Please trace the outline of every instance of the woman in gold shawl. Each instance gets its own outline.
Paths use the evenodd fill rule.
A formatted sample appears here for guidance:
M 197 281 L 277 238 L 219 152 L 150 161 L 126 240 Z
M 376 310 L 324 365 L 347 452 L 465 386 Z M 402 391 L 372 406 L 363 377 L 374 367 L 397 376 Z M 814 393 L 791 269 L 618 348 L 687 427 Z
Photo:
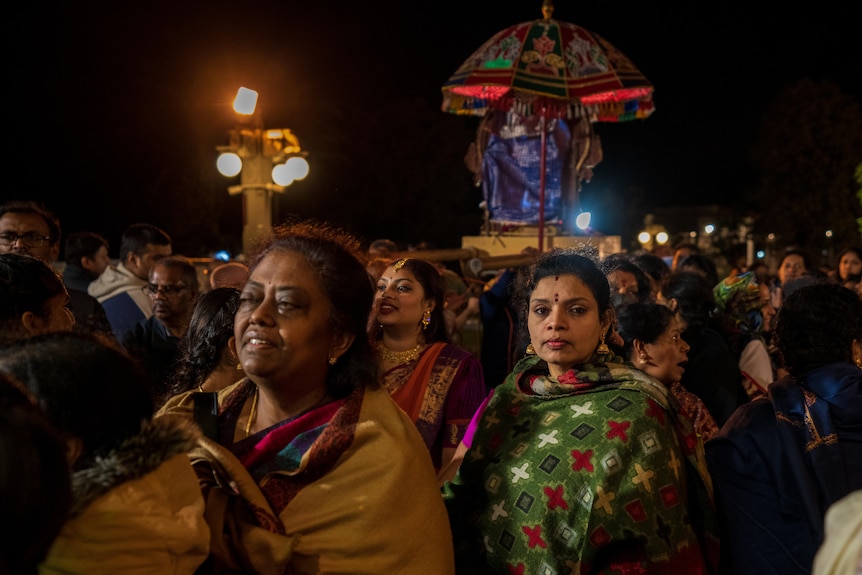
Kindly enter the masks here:
M 205 439 L 192 455 L 207 501 L 207 516 L 213 535 L 209 568 L 215 573 L 306 574 L 452 573 L 454 568 L 451 537 L 430 458 L 412 422 L 377 383 L 377 364 L 365 333 L 373 295 L 371 282 L 358 256 L 359 242 L 328 225 L 307 223 L 277 230 L 250 264 L 250 277 L 241 295 L 234 332 L 239 363 L 248 377 L 218 392 L 214 403 L 212 394 L 191 393 L 175 397 L 161 410 L 165 417 L 174 412 L 195 417 L 214 439 Z

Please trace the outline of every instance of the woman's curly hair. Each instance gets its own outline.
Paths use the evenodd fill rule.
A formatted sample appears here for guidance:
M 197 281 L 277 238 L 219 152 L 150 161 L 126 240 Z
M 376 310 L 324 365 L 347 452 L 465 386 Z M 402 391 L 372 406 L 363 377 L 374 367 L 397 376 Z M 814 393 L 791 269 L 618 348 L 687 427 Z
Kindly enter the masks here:
M 187 332 L 180 342 L 181 359 L 174 375 L 172 389 L 172 393 L 180 393 L 198 388 L 218 366 L 223 357 L 223 352 L 233 334 L 234 320 L 241 292 L 233 288 L 226 287 L 213 289 L 200 295 L 194 306 Z

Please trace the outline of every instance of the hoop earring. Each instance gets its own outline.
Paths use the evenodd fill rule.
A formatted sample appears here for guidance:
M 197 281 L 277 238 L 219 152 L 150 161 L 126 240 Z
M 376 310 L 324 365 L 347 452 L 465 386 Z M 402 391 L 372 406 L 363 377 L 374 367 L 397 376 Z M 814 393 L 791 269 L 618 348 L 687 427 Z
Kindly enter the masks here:
M 526 347 L 525 351 L 526 355 L 536 355 L 536 353 L 532 343 L 531 343 L 526 346 Z
M 423 315 L 422 320 L 422 322 L 423 330 L 427 330 L 427 329 L 430 324 L 431 318 L 431 314 L 430 310 L 426 310 Z
M 605 333 L 602 332 L 600 342 L 596 350 L 599 355 L 605 355 L 609 353 L 609 348 L 605 342 Z

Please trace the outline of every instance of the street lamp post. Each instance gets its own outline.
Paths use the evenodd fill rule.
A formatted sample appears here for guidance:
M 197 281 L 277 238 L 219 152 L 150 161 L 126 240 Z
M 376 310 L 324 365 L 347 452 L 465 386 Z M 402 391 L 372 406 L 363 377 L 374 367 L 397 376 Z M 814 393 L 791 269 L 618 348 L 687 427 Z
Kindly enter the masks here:
M 240 120 L 239 124 L 229 132 L 229 145 L 216 147 L 220 154 L 217 160 L 217 167 L 220 173 L 228 178 L 241 174 L 241 184 L 228 187 L 229 195 L 243 194 L 243 252 L 249 255 L 255 242 L 272 230 L 272 192 L 283 193 L 290 184 L 307 176 L 310 168 L 297 138 L 289 129 L 264 129 L 260 115 L 255 116 L 257 93 L 246 88 L 240 88 L 233 104 Z
M 665 226 L 661 224 L 656 224 L 653 214 L 647 214 L 644 219 L 644 227 L 637 237 L 642 249 L 648 252 L 654 252 L 658 246 L 665 246 L 670 239 Z

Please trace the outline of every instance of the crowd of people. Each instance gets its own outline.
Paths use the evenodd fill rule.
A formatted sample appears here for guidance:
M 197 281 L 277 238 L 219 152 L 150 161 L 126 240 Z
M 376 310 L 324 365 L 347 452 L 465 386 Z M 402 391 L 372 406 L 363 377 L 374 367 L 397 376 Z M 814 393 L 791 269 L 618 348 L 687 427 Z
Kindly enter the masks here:
M 714 261 L 694 245 L 682 244 L 671 260 L 647 253 L 599 254 L 589 246 L 525 253 L 525 265 L 500 270 L 485 282 L 469 279 L 386 238 L 367 243 L 328 222 L 310 221 L 276 227 L 247 260 L 218 266 L 203 282 L 191 260 L 175 252 L 169 233 L 150 223 L 134 223 L 124 231 L 115 261 L 106 238 L 92 231 L 63 236 L 60 222 L 45 206 L 27 200 L 0 204 L 0 557 L 0 573 L 354 574 L 665 573 L 852 573 L 862 569 L 862 452 L 862 250 L 851 246 L 839 254 L 834 270 L 814 269 L 803 249 L 788 249 L 773 274 L 752 263 L 721 277 Z M 470 320 L 482 328 L 474 341 L 462 333 Z M 61 245 L 66 247 L 62 274 L 56 271 Z

